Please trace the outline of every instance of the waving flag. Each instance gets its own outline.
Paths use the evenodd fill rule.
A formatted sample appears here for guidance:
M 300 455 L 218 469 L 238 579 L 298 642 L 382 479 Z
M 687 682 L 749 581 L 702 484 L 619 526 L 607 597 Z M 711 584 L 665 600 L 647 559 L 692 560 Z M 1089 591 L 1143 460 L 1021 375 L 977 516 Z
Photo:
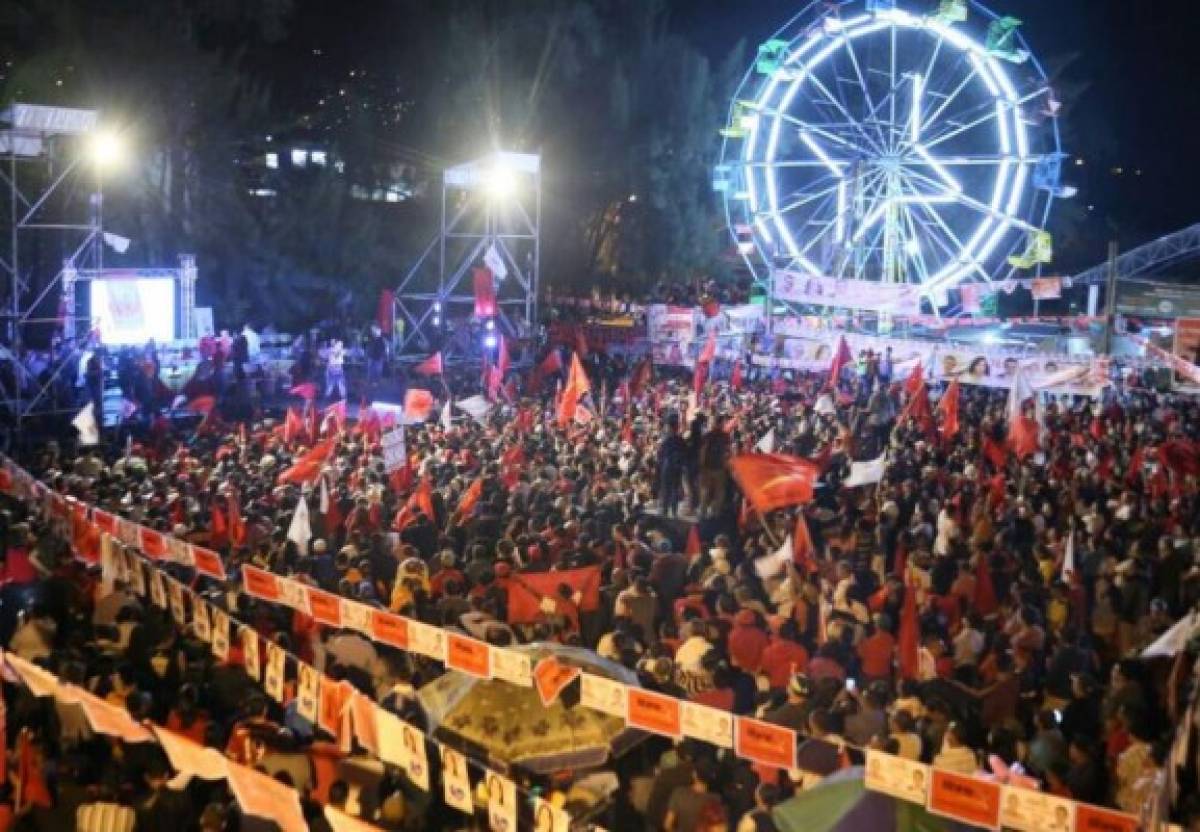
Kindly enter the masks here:
M 886 467 L 886 453 L 873 460 L 851 462 L 850 474 L 843 483 L 844 487 L 849 488 L 877 483 L 882 480 Z
M 730 463 L 732 473 L 739 486 L 759 514 L 763 516 L 775 509 L 810 501 L 813 496 L 814 484 L 819 475 L 819 469 L 809 461 L 798 457 L 776 454 L 756 454 L 737 455 Z
M 483 487 L 483 477 L 481 476 L 476 478 L 464 492 L 459 502 L 457 511 L 460 521 L 468 517 L 477 505 L 482 495 Z
M 306 499 L 301 495 L 288 528 L 287 539 L 295 542 L 301 554 L 306 554 L 309 541 L 313 538 Z
M 98 422 L 95 413 L 94 403 L 90 402 L 79 411 L 72 423 L 79 433 L 79 445 L 82 447 L 100 444 L 100 432 Z
M 590 383 L 579 356 L 575 354 L 572 358 L 567 384 L 563 389 L 557 416 L 559 424 L 564 427 L 568 425 L 573 421 L 579 401 L 590 391 Z
M 1036 422 L 1024 416 L 1024 403 L 1035 395 L 1022 369 L 1019 364 L 1013 379 L 1007 407 L 1007 420 L 1008 428 L 1007 445 L 1020 460 L 1034 453 L 1038 447 L 1038 432 Z
M 315 481 L 319 475 L 325 461 L 332 452 L 335 440 L 329 439 L 319 443 L 310 450 L 298 461 L 279 475 L 277 482 L 281 484 L 301 484 Z
M 794 534 L 792 538 L 792 555 L 794 563 L 807 574 L 814 574 L 819 570 L 816 558 L 816 549 L 811 537 L 804 512 L 800 511 L 798 515 Z
M 443 375 L 444 369 L 442 353 L 440 351 L 431 355 L 427 358 L 414 366 L 412 370 L 414 374 L 426 376 Z
M 955 378 L 951 383 L 938 404 L 937 411 L 942 417 L 941 432 L 944 438 L 949 439 L 957 435 L 960 429 L 959 416 L 959 407 L 960 391 L 959 382 Z
M 421 389 L 411 388 L 406 391 L 404 405 L 404 416 L 406 424 L 419 424 L 427 420 L 432 412 L 434 405 L 434 400 L 431 392 Z
M 843 369 L 854 360 L 848 344 L 844 336 L 840 336 L 837 348 L 833 357 L 830 367 L 829 376 L 827 382 L 828 387 L 836 388 L 840 378 Z

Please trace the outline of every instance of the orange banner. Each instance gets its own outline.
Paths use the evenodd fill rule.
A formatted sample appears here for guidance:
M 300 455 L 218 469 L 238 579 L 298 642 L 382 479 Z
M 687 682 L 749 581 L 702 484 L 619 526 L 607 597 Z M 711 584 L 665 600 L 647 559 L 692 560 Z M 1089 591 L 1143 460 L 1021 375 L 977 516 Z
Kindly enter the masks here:
M 270 601 L 279 601 L 280 594 L 277 576 L 272 573 L 245 564 L 242 569 L 243 586 L 246 592 L 254 597 Z
M 313 619 L 322 624 L 333 627 L 341 627 L 341 601 L 340 596 L 310 587 L 308 587 L 308 598 L 310 613 Z
M 407 620 L 401 616 L 377 610 L 372 610 L 371 628 L 373 638 L 381 642 L 403 650 L 407 650 L 409 645 Z
M 543 704 L 548 708 L 568 685 L 581 675 L 581 669 L 563 664 L 553 657 L 548 657 L 538 662 L 533 672 L 533 677 L 536 688 Z
M 319 690 L 318 726 L 336 739 L 340 739 L 342 722 L 342 711 L 348 701 L 351 688 L 348 682 L 335 682 L 327 677 L 321 679 Z
M 1136 832 L 1139 828 L 1139 820 L 1134 816 L 1104 809 L 1086 804 L 1077 803 L 1075 814 L 1075 832 Z
M 491 672 L 490 649 L 489 645 L 481 641 L 449 632 L 447 639 L 446 663 L 448 667 L 481 678 L 491 678 Z
M 1001 785 L 965 775 L 934 769 L 928 806 L 930 812 L 982 827 L 993 829 L 999 828 L 1001 797 Z
M 678 699 L 638 688 L 627 688 L 627 722 L 632 726 L 655 733 L 677 738 L 681 735 L 681 703 Z
M 735 741 L 735 750 L 738 756 L 766 765 L 788 769 L 796 769 L 796 734 L 791 729 L 749 718 L 740 717 L 736 720 Z
M 219 556 L 213 551 L 197 546 L 192 546 L 191 550 L 194 567 L 199 572 L 219 580 L 226 580 L 226 575 L 223 564 Z

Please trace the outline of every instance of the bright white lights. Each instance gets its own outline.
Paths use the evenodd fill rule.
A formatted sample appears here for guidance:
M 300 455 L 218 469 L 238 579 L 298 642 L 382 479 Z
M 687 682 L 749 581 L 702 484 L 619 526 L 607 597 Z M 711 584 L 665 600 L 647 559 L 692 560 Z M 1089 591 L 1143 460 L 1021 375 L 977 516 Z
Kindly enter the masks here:
M 824 163 L 836 178 L 842 178 L 842 173 L 841 169 L 811 137 L 807 131 L 802 130 L 800 133 L 800 139 L 819 160 Z
M 278 153 L 272 152 L 265 154 L 264 158 L 265 162 L 265 166 L 269 169 L 277 169 L 279 165 L 279 160 Z
M 911 140 L 914 144 L 919 142 L 921 137 L 921 101 L 923 94 L 923 80 L 921 74 L 914 74 L 913 79 L 912 102 L 910 118 L 910 134 Z
M 915 144 L 914 148 L 917 153 L 938 175 L 952 192 L 961 193 L 963 189 L 961 185 L 949 172 L 941 163 L 936 160 L 922 144 Z
M 914 238 L 906 241 L 905 246 L 905 250 L 908 255 L 914 257 L 918 256 L 921 252 L 921 247 L 919 241 Z
M 488 195 L 493 199 L 499 200 L 510 198 L 517 190 L 517 180 L 514 171 L 507 165 L 502 162 L 498 162 L 485 174 L 484 187 Z
M 485 323 L 485 329 L 492 332 L 495 328 L 495 322 L 493 318 L 488 318 Z
M 112 130 L 103 130 L 90 136 L 88 143 L 88 155 L 96 166 L 100 169 L 109 169 L 117 167 L 122 164 L 126 157 L 127 151 L 126 143 L 120 133 Z
M 495 349 L 498 343 L 497 337 L 493 334 L 488 334 L 484 339 L 484 346 L 488 349 Z
M 296 149 L 292 149 L 290 153 L 291 162 L 293 167 L 302 168 L 307 167 L 308 155 L 307 150 L 298 148 Z

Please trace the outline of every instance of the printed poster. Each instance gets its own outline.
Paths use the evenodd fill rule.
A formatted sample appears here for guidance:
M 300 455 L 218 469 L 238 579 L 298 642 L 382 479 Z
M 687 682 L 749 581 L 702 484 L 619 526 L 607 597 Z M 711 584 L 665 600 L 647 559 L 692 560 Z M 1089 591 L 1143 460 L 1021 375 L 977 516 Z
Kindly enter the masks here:
M 277 702 L 283 703 L 284 695 L 286 667 L 286 655 L 284 650 L 273 642 L 267 641 L 267 657 L 266 670 L 263 680 L 264 691 Z
M 298 666 L 297 705 L 297 714 L 309 722 L 315 725 L 317 721 L 319 706 L 319 687 L 320 683 L 318 671 L 311 666 L 301 662 Z
M 261 675 L 259 641 L 258 633 L 249 627 L 241 627 L 241 636 L 244 667 L 248 675 L 257 682 Z
M 624 719 L 626 714 L 626 697 L 624 684 L 599 676 L 585 672 L 581 676 L 581 696 L 580 701 L 583 706 Z
M 443 744 L 440 749 L 441 754 L 443 789 L 443 796 L 446 804 L 468 815 L 474 814 L 471 783 L 466 759 L 463 755 Z
M 1075 825 L 1075 805 L 1073 801 L 1033 790 L 1005 785 L 1002 796 L 1000 821 L 1002 826 L 1023 832 L 1073 832 Z
M 511 781 L 494 772 L 489 771 L 486 776 L 486 786 L 488 798 L 488 812 L 489 826 L 492 832 L 517 832 L 517 798 L 515 784 Z
M 866 767 L 864 784 L 867 789 L 924 806 L 927 802 L 930 779 L 930 767 L 922 763 L 887 754 L 873 749 L 868 749 L 866 753 Z

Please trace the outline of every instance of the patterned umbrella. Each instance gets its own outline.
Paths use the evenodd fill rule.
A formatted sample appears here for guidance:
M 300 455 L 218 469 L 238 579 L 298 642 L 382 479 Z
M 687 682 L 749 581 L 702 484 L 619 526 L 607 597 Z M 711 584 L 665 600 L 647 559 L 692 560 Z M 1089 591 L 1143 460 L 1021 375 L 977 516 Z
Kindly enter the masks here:
M 771 815 L 781 832 L 857 832 L 861 830 L 895 830 L 899 832 L 949 832 L 974 828 L 929 814 L 924 807 L 865 789 L 861 766 L 838 771 L 810 790 L 801 792 L 775 807 Z
M 577 705 L 567 707 L 561 697 L 546 708 L 534 688 L 526 688 L 503 681 L 481 679 L 458 672 L 449 672 L 419 690 L 418 700 L 438 738 L 470 754 L 493 762 L 517 765 L 536 773 L 590 769 L 606 764 L 610 756 L 619 756 L 645 735 L 627 727 L 623 720 Z M 547 656 L 598 675 L 636 686 L 636 675 L 619 665 L 601 658 L 588 651 L 545 642 L 514 648 L 530 655 L 533 665 Z

